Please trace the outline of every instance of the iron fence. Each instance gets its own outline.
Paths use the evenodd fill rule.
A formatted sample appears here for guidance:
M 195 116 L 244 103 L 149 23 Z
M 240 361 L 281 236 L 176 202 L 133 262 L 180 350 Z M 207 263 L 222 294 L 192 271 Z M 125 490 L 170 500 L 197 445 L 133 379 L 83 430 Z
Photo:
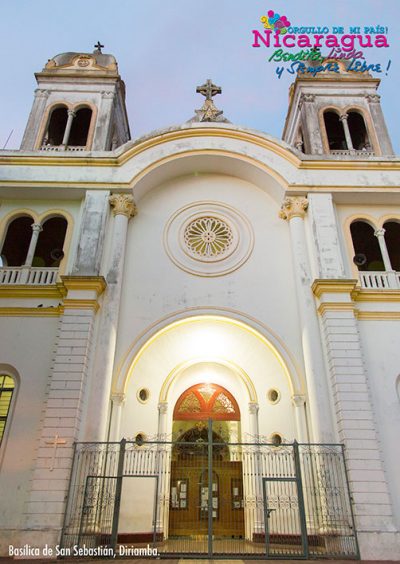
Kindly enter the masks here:
M 75 451 L 61 544 L 66 555 L 74 547 L 85 547 L 92 550 L 91 554 L 126 556 L 145 554 L 144 549 L 162 557 L 257 558 L 342 558 L 357 559 L 359 555 L 342 445 L 302 444 L 295 443 L 274 445 L 259 440 L 246 443 L 229 443 L 216 440 L 210 427 L 206 440 L 187 442 L 160 440 L 135 442 L 123 440 L 119 443 L 76 443 Z

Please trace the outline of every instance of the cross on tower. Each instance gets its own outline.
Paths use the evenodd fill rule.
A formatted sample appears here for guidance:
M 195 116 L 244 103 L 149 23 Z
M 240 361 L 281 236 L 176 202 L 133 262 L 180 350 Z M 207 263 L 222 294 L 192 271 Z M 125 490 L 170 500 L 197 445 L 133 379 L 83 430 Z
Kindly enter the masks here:
M 201 94 L 206 97 L 206 100 L 212 100 L 212 97 L 216 95 L 216 94 L 220 94 L 222 91 L 221 87 L 217 86 L 213 84 L 211 79 L 207 79 L 206 83 L 201 86 L 196 87 L 196 92 Z
M 104 48 L 104 44 L 103 46 L 99 41 L 94 46 L 96 49 L 95 53 L 97 53 L 102 54 L 102 53 L 101 49 Z

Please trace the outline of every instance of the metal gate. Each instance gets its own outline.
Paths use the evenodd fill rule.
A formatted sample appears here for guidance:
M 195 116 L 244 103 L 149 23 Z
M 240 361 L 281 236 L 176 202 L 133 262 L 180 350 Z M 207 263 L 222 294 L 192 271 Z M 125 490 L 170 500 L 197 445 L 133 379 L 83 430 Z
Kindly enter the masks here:
M 76 443 L 70 487 L 61 542 L 64 555 L 72 554 L 73 547 L 81 547 L 90 556 L 138 556 L 227 558 L 232 557 L 270 559 L 295 558 L 359 558 L 342 445 L 290 444 L 274 445 L 259 441 L 244 443 L 226 443 L 214 432 L 210 423 L 201 440 L 190 442 L 168 441 L 122 441 L 118 443 Z

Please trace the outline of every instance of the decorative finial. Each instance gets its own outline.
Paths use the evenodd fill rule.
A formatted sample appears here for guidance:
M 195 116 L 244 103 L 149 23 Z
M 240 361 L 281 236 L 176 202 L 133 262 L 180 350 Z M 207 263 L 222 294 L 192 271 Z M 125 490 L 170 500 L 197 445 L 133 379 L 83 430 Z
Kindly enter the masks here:
M 218 110 L 214 104 L 213 97 L 214 96 L 221 93 L 222 91 L 221 87 L 217 86 L 213 83 L 211 79 L 207 79 L 204 85 L 196 87 L 196 92 L 201 94 L 206 97 L 204 104 L 200 110 L 195 110 L 196 116 L 197 116 L 196 121 L 204 122 L 227 121 L 226 119 L 222 117 L 223 111 Z
M 99 40 L 97 43 L 97 44 L 94 45 L 95 49 L 94 53 L 97 54 L 102 54 L 102 50 L 100 49 L 104 48 L 104 45 L 101 44 Z

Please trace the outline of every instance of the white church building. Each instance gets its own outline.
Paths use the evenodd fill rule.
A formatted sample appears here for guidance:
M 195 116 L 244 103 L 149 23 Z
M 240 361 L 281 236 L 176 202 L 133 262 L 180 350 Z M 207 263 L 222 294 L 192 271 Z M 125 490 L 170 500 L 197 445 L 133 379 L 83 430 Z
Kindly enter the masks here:
M 400 552 L 400 355 L 400 159 L 394 156 L 377 91 L 380 81 L 367 73 L 323 73 L 316 78 L 298 75 L 290 90 L 283 140 L 232 124 L 214 104 L 220 88 L 208 80 L 196 90 L 206 98 L 190 120 L 132 141 L 125 104 L 125 90 L 114 56 L 96 52 L 55 55 L 36 76 L 38 85 L 20 151 L 0 151 L 0 555 L 33 556 L 46 545 L 68 556 L 77 546 L 93 555 L 122 554 L 127 547 L 151 546 L 162 557 L 398 559 Z

